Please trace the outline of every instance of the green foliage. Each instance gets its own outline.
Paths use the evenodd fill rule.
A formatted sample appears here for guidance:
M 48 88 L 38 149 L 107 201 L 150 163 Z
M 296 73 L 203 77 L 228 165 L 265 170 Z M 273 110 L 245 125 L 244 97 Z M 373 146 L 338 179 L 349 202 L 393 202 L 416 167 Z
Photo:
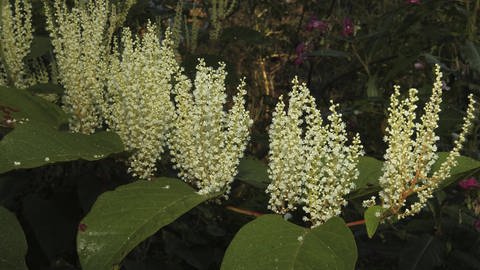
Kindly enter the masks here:
M 238 173 L 236 177 L 237 179 L 249 184 L 255 187 L 260 189 L 265 190 L 268 185 L 270 181 L 267 170 L 268 170 L 267 165 L 263 162 L 254 157 L 250 156 L 246 156 L 241 159 L 238 168 Z
M 2 207 L 0 207 L 0 227 L 2 228 L 0 231 L 0 269 L 19 270 L 24 270 L 28 269 L 25 263 L 25 256 L 27 252 L 27 243 L 24 234 L 20 225 L 17 220 L 16 216 L 9 211 Z
M 253 29 L 246 27 L 239 26 L 235 26 L 224 29 L 221 36 L 221 40 L 225 42 L 237 42 L 242 41 L 246 43 L 244 44 L 251 45 L 259 45 L 268 43 L 269 39 L 259 32 Z
M 384 212 L 384 208 L 380 206 L 375 205 L 370 207 L 365 211 L 364 216 L 367 233 L 369 238 L 372 238 L 375 233 L 382 218 L 383 212 Z
M 364 196 L 370 194 L 379 190 L 378 180 L 382 173 L 381 169 L 384 163 L 372 157 L 364 156 L 359 159 L 358 170 L 359 168 L 359 177 L 355 180 L 356 188 L 351 194 L 347 195 L 349 199 L 352 199 Z
M 124 148 L 119 136 L 112 132 L 100 132 L 92 135 L 76 134 L 58 130 L 59 126 L 65 122 L 67 118 L 64 112 L 57 106 L 24 90 L 0 87 L 0 106 L 6 109 L 3 116 L 6 120 L 16 120 L 15 128 L 0 141 L 0 174 L 15 169 L 39 167 L 48 164 L 80 159 L 89 160 L 99 160 L 111 154 L 123 152 Z
M 400 261 L 399 268 L 407 270 L 426 270 L 435 269 L 435 267 L 440 266 L 443 262 L 443 257 L 446 252 L 446 248 L 445 244 L 440 241 L 437 237 L 428 235 L 422 235 L 419 237 L 414 237 L 408 244 L 406 249 L 400 255 Z
M 311 56 L 324 56 L 336 58 L 348 58 L 350 57 L 348 53 L 341 51 L 330 49 L 322 49 L 314 51 L 308 54 Z
M 151 181 L 138 181 L 134 183 L 122 186 L 113 191 L 106 192 L 99 197 L 89 214 L 80 222 L 77 238 L 77 248 L 82 268 L 86 270 L 109 270 L 114 265 L 118 265 L 127 254 L 141 242 L 164 226 L 170 223 L 197 205 L 210 198 L 198 194 L 186 184 L 179 179 L 165 178 L 158 178 Z
M 0 86 L 0 106 L 5 107 L 7 105 L 12 117 L 18 120 L 24 119 L 30 123 L 43 124 L 51 128 L 57 128 L 68 120 L 66 115 L 61 108 L 39 97 L 33 95 L 25 90 Z M 6 112 L 2 110 L 3 115 L 3 119 L 7 117 Z
M 5 136 L 0 142 L 0 174 L 15 169 L 33 168 L 54 163 L 81 159 L 88 160 L 99 160 L 113 153 L 119 153 L 124 151 L 123 145 L 117 134 L 110 132 L 101 132 L 91 135 L 75 134 L 64 131 L 59 131 L 40 124 L 27 123 L 19 126 Z
M 480 53 L 478 47 L 471 41 L 467 41 L 463 48 L 463 52 L 465 56 L 466 61 L 471 65 L 469 66 L 477 72 L 480 73 Z
M 47 83 L 43 84 L 36 84 L 32 86 L 25 89 L 33 94 L 53 94 L 62 95 L 64 92 L 64 90 L 60 85 L 51 83 Z
M 312 229 L 307 229 L 288 222 L 278 215 L 264 215 L 244 226 L 234 238 L 227 250 L 222 265 L 221 270 L 256 269 L 293 269 L 297 270 L 308 269 L 354 269 L 357 256 L 357 251 L 353 235 L 342 219 L 335 217 L 331 219 L 324 224 Z
M 474 171 L 478 171 L 480 168 L 480 161 L 471 158 L 469 157 L 461 156 L 457 158 L 458 165 L 451 169 L 451 176 L 443 181 L 439 186 L 439 189 L 445 188 L 447 186 L 453 183 L 459 179 L 466 174 L 470 173 Z M 439 158 L 432 167 L 432 172 L 436 171 L 447 157 L 449 152 L 438 152 Z
M 49 37 L 43 36 L 34 36 L 30 49 L 30 53 L 26 56 L 26 59 L 35 59 L 42 56 L 47 55 L 52 49 L 51 41 Z

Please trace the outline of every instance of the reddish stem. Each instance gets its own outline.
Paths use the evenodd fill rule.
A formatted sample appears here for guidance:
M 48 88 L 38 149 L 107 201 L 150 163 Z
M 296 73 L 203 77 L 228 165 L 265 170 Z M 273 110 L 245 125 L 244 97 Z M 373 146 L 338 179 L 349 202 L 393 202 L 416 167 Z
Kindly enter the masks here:
M 347 223 L 346 226 L 350 227 L 360 225 L 365 224 L 365 220 L 363 219 L 361 220 L 355 221 Z
M 226 206 L 226 209 L 228 209 L 234 212 L 235 212 L 251 216 L 258 217 L 263 215 L 263 214 L 258 212 L 249 210 L 241 209 L 236 207 L 230 206 Z
M 243 209 L 232 206 L 226 206 L 226 209 L 230 210 L 234 212 L 246 215 L 255 217 L 259 217 L 263 215 L 263 213 L 261 213 L 254 211 Z M 363 219 L 361 220 L 359 220 L 347 223 L 346 226 L 350 227 L 360 225 L 365 224 L 365 220 Z

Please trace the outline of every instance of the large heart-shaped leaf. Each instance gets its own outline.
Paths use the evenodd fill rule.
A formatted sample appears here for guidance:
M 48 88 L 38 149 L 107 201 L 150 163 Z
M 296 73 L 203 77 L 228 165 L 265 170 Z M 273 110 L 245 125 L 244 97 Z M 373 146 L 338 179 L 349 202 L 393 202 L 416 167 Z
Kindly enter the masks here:
M 118 135 L 112 132 L 101 132 L 91 135 L 76 134 L 58 130 L 60 125 L 66 123 L 68 118 L 61 108 L 39 97 L 33 95 L 26 90 L 4 87 L 0 87 L 0 123 L 6 124 L 7 120 L 17 119 L 13 130 L 6 135 L 0 142 L 0 174 L 15 169 L 36 167 L 51 163 L 81 159 L 90 160 L 97 160 L 114 153 L 124 152 L 124 147 Z
M 110 270 L 114 265 L 118 265 L 131 250 L 145 239 L 153 234 L 205 200 L 209 199 L 209 197 L 199 195 L 190 187 L 179 179 L 165 178 L 158 178 L 151 181 L 139 181 L 120 187 L 113 191 L 106 192 L 99 197 L 89 214 L 81 221 L 77 238 L 77 249 L 83 270 Z
M 226 252 L 221 269 L 226 270 L 237 270 L 241 269 L 256 270 L 263 270 L 276 269 L 280 270 L 327 269 L 349 270 L 354 269 L 357 257 L 357 251 L 355 241 L 352 233 L 341 218 L 334 217 L 322 225 L 312 229 L 307 229 L 296 225 L 284 220 L 280 215 L 263 215 L 243 227 L 236 235 Z
M 124 147 L 118 135 L 112 132 L 101 132 L 91 135 L 87 135 L 75 133 L 63 132 L 41 124 L 26 123 L 18 126 L 12 131 L 5 136 L 0 142 L 0 174 L 14 169 L 39 167 L 51 163 L 76 160 L 80 159 L 89 160 L 99 160 L 113 153 L 118 153 L 124 151 Z
M 25 237 L 22 229 L 15 215 L 10 212 L 6 209 L 0 206 L 0 228 L 1 226 L 0 235 L 0 269 L 18 270 L 22 269 L 28 269 L 25 263 L 25 257 L 27 250 L 27 245 Z
M 23 119 L 26 121 L 36 123 L 41 123 L 52 128 L 56 128 L 63 123 L 67 122 L 68 118 L 61 108 L 49 102 L 42 98 L 36 96 L 25 90 L 0 86 L 0 117 L 0 122 L 3 122 L 3 117 L 12 117 L 19 121 Z

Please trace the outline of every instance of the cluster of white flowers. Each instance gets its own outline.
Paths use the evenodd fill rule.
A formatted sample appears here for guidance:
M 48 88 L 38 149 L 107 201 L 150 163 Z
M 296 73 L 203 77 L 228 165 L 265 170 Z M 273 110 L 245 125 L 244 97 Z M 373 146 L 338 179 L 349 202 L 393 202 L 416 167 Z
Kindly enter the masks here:
M 354 187 L 353 181 L 357 178 L 359 173 L 357 167 L 359 157 L 364 154 L 358 133 L 354 138 L 350 146 L 346 146 L 347 140 L 346 126 L 337 110 L 338 105 L 331 104 L 330 109 L 331 114 L 327 117 L 331 124 L 324 125 L 320 112 L 316 107 L 315 100 L 310 94 L 305 84 L 299 84 L 297 77 L 293 81 L 293 88 L 290 94 L 288 113 L 285 109 L 285 105 L 281 97 L 274 112 L 270 129 L 269 176 L 272 181 L 266 192 L 270 194 L 269 207 L 272 211 L 282 214 L 295 210 L 298 205 L 304 204 L 303 209 L 307 215 L 304 220 L 312 223 L 312 227 L 320 225 L 332 217 L 340 214 L 342 206 L 348 204 L 344 198 Z M 303 132 L 303 126 L 307 128 Z
M 195 78 L 193 93 L 189 92 L 193 86 L 189 79 L 182 75 L 177 76 L 178 83 L 175 87 L 176 117 L 172 134 L 169 138 L 168 143 L 175 166 L 179 171 L 179 175 L 184 181 L 194 184 L 199 190 L 199 194 L 211 194 L 222 192 L 228 196 L 231 183 L 237 172 L 237 167 L 242 156 L 248 140 L 250 127 L 252 123 L 248 113 L 245 109 L 244 97 L 246 93 L 244 81 L 238 87 L 238 93 L 233 99 L 232 108 L 227 112 L 223 111 L 226 102 L 225 85 L 226 72 L 224 63 L 218 69 L 206 67 L 204 61 L 200 60 Z
M 0 67 L 0 85 L 12 84 L 20 88 L 26 87 L 25 80 L 26 74 L 24 60 L 30 51 L 31 43 L 33 39 L 32 16 L 32 7 L 29 0 L 15 0 L 12 5 L 9 0 L 0 1 L 2 3 L 0 13 Z
M 436 78 L 430 99 L 424 108 L 424 114 L 420 117 L 421 122 L 416 122 L 415 104 L 418 99 L 416 89 L 410 89 L 408 97 L 403 100 L 399 101 L 400 91 L 398 86 L 394 86 L 394 93 L 391 97 L 385 140 L 389 144 L 384 159 L 383 174 L 378 181 L 383 189 L 379 194 L 383 208 L 391 214 L 399 219 L 418 213 L 432 196 L 433 192 L 441 181 L 450 176 L 450 170 L 457 164 L 456 160 L 471 126 L 474 115 L 474 100 L 472 95 L 469 96 L 469 103 L 462 130 L 446 160 L 441 165 L 439 170 L 432 174 L 430 172 L 432 166 L 438 159 L 436 143 L 440 138 L 434 133 L 438 125 L 440 106 L 442 99 L 442 74 L 437 64 L 435 70 Z M 406 205 L 406 198 L 413 194 L 417 194 L 418 200 L 410 205 Z M 372 198 L 364 203 L 365 207 L 374 204 L 376 198 Z
M 169 30 L 161 45 L 154 25 L 149 24 L 143 37 L 133 39 L 129 29 L 124 29 L 122 37 L 122 52 L 114 54 L 111 60 L 106 98 L 105 117 L 109 127 L 118 133 L 128 150 L 134 152 L 130 158 L 130 170 L 133 174 L 141 179 L 150 179 L 156 169 L 155 164 L 163 152 L 167 135 L 170 130 L 175 114 L 173 102 L 170 97 L 173 90 L 172 81 L 174 77 L 181 69 L 175 59 L 175 54 Z
M 50 32 L 61 82 L 65 88 L 65 93 L 63 97 L 63 105 L 66 112 L 71 114 L 70 123 L 70 129 L 75 132 L 89 134 L 94 132 L 96 128 L 101 126 L 103 120 L 102 113 L 103 93 L 107 71 L 107 61 L 110 41 L 109 37 L 113 33 L 112 26 L 117 22 L 111 21 L 116 19 L 117 14 L 111 11 L 116 9 L 111 7 L 108 0 L 97 0 L 86 3 L 77 1 L 74 7 L 69 9 L 63 0 L 55 0 L 52 8 L 49 4 L 45 5 L 47 20 L 47 28 Z

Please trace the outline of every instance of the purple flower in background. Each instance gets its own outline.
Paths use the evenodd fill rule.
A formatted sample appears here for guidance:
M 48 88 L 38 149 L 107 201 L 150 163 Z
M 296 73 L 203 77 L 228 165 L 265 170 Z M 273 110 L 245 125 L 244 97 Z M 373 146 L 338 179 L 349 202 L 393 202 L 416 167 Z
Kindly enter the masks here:
M 305 53 L 306 49 L 306 47 L 305 43 L 302 42 L 298 44 L 296 48 L 296 52 L 298 56 L 299 55 Z
M 406 2 L 409 4 L 420 4 L 420 0 L 407 0 Z
M 473 178 L 470 178 L 462 180 L 458 183 L 461 188 L 467 190 L 476 188 L 480 188 L 480 184 L 477 179 L 472 177 Z
M 416 62 L 415 64 L 414 62 L 414 68 L 417 70 L 423 70 L 425 67 L 424 63 L 420 62 Z
M 346 17 L 343 21 L 343 26 L 342 35 L 345 36 L 349 36 L 353 35 L 354 31 L 354 27 L 353 22 L 350 18 Z
M 294 59 L 294 64 L 297 65 L 301 65 L 304 61 L 306 58 L 306 47 L 305 43 L 302 42 L 298 44 L 296 48 L 296 52 L 297 56 L 295 60 Z
M 478 231 L 480 231 L 480 219 L 477 219 L 474 223 L 474 228 Z
M 311 31 L 316 30 L 320 31 L 321 33 L 325 33 L 328 29 L 328 23 L 322 20 L 317 20 L 319 19 L 315 16 L 314 16 L 312 17 L 311 17 L 306 27 L 307 31 Z

